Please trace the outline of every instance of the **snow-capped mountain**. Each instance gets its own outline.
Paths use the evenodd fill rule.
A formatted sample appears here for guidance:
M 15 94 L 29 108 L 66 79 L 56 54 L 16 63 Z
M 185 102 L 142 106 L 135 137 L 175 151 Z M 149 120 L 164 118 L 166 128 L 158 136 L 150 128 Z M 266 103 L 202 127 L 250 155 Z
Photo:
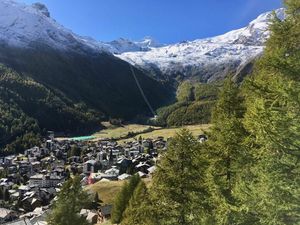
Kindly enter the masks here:
M 68 114 L 71 118 L 62 120 L 57 119 L 58 123 L 64 124 L 69 130 L 71 121 L 82 120 L 71 112 L 81 110 L 75 105 L 83 103 L 87 105 L 88 109 L 95 110 L 101 115 L 118 118 L 132 118 L 139 114 L 149 115 L 149 110 L 142 97 L 132 73 L 132 68 L 139 80 L 139 82 L 153 107 L 157 108 L 165 104 L 173 97 L 172 87 L 157 80 L 140 70 L 131 67 L 128 63 L 113 55 L 117 51 L 113 45 L 95 40 L 91 38 L 79 36 L 61 25 L 49 16 L 52 15 L 45 6 L 39 3 L 28 5 L 12 0 L 0 0 L 0 67 L 5 67 L 21 74 L 19 81 L 26 84 L 28 80 L 46 88 L 51 95 L 60 100 L 60 105 L 55 104 L 42 107 L 31 107 L 29 111 L 26 105 L 34 98 L 27 100 L 18 100 L 17 104 L 25 113 L 34 112 L 30 116 L 42 122 L 47 129 L 51 129 L 51 123 L 45 125 L 54 111 Z M 15 79 L 6 79 L 1 68 L 0 75 L 0 102 L 11 98 L 6 96 L 3 86 L 7 84 L 9 94 L 15 93 L 18 98 L 23 98 L 28 93 L 39 96 L 41 95 L 35 88 L 39 86 L 28 86 L 26 90 L 16 85 L 10 85 Z M 66 112 L 61 112 L 62 104 L 72 107 Z M 146 41 L 140 44 L 147 45 Z
M 72 31 L 65 28 L 50 17 L 50 14 L 46 6 L 40 3 L 36 3 L 32 5 L 28 5 L 12 0 L 0 0 L 0 41 L 9 45 L 9 46 L 26 48 L 31 47 L 33 43 L 42 43 L 56 49 L 65 50 L 87 51 L 91 50 L 101 51 L 110 49 L 110 46 L 104 43 L 96 41 L 90 38 L 82 37 L 73 33 Z
M 126 52 L 116 56 L 124 60 L 129 62 L 134 65 L 156 73 L 172 76 L 192 77 L 196 77 L 203 81 L 212 81 L 224 78 L 229 73 L 233 74 L 240 70 L 250 62 L 261 54 L 264 48 L 264 44 L 269 36 L 268 26 L 273 12 L 268 12 L 261 15 L 256 19 L 250 23 L 247 27 L 232 31 L 220 36 L 192 41 L 188 41 L 158 48 L 153 48 L 149 51 L 143 52 Z M 285 14 L 283 9 L 279 9 L 275 12 L 280 19 L 284 19 Z
M 139 41 L 133 41 L 126 39 L 122 38 L 112 41 L 108 43 L 111 47 L 109 50 L 113 53 L 116 54 L 121 54 L 127 52 L 136 52 L 143 51 L 141 52 L 149 51 L 154 48 L 161 47 L 162 47 L 162 45 L 156 42 L 153 38 L 149 37 L 145 37 L 143 40 Z
M 263 51 L 265 42 L 269 35 L 268 26 L 272 13 L 268 12 L 261 15 L 244 28 L 232 31 L 220 36 L 192 41 L 187 41 L 172 45 L 164 46 L 159 44 L 151 38 L 147 37 L 140 41 L 132 41 L 121 38 L 117 40 L 109 42 L 101 42 L 88 37 L 83 37 L 76 34 L 61 25 L 50 17 L 50 13 L 44 5 L 39 3 L 28 5 L 11 0 L 0 0 L 0 42 L 12 47 L 25 48 L 29 48 L 41 44 L 45 46 L 62 51 L 70 51 L 78 53 L 89 54 L 104 52 L 112 54 L 136 66 L 149 71 L 155 75 L 161 75 L 173 78 L 179 76 L 185 78 L 196 77 L 203 81 L 211 81 L 221 79 L 229 73 L 235 73 L 238 71 L 243 71 L 243 67 L 260 55 Z M 284 9 L 279 9 L 275 12 L 279 18 L 284 19 Z
M 136 42 L 121 38 L 117 40 L 107 43 L 95 40 L 89 37 L 83 37 L 76 34 L 58 23 L 50 17 L 50 13 L 45 5 L 38 3 L 32 5 L 28 5 L 11 0 L 0 0 L 0 40 L 11 46 L 20 47 L 29 47 L 34 43 L 42 43 L 60 50 L 73 50 L 85 52 L 90 50 L 99 51 L 106 51 L 111 53 L 118 54 L 125 52 L 144 51 L 149 51 L 154 47 L 158 47 L 162 46 L 149 36 L 140 41 L 136 41 Z

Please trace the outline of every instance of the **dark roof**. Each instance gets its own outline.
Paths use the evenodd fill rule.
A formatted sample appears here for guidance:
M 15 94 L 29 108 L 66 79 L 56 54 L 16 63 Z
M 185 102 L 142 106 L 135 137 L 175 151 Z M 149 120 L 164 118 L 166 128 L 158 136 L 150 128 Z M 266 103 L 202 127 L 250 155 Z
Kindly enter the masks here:
M 104 216 L 111 215 L 112 207 L 112 205 L 107 205 L 103 206 L 100 206 L 100 209 L 101 211 Z

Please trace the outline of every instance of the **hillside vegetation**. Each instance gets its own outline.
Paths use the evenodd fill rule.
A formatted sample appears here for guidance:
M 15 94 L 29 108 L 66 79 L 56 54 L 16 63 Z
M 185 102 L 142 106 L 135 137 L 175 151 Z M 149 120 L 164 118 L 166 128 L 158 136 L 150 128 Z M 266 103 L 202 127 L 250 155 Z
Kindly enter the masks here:
M 91 55 L 81 55 L 73 53 L 68 54 L 50 49 L 44 46 L 35 46 L 31 49 L 18 49 L 0 45 L 0 82 L 1 119 L 0 124 L 1 133 L 0 149 L 15 141 L 22 142 L 23 136 L 28 133 L 36 137 L 48 130 L 70 134 L 80 134 L 89 133 L 101 127 L 100 122 L 105 119 L 114 118 L 131 119 L 139 115 L 150 115 L 149 110 L 141 95 L 133 77 L 128 63 L 122 61 L 107 53 Z M 172 98 L 172 88 L 149 77 L 135 68 L 136 75 L 146 95 L 154 108 L 164 105 Z M 23 144 L 10 148 L 9 152 L 21 152 L 28 144 Z
M 158 109 L 158 115 L 157 124 L 163 126 L 177 126 L 197 124 L 206 124 L 210 122 L 212 109 L 216 101 L 217 97 L 221 84 L 217 83 L 212 83 L 208 84 L 189 81 L 185 81 L 179 85 L 177 92 L 177 100 L 174 104 Z
M 11 152 L 21 152 L 23 148 L 29 147 L 38 143 L 39 134 L 46 128 L 51 130 L 79 131 L 79 129 L 87 129 L 90 127 L 95 126 L 100 119 L 96 111 L 90 110 L 83 104 L 76 105 L 62 94 L 56 93 L 45 86 L 35 81 L 27 75 L 21 75 L 15 71 L 1 64 L 0 67 L 0 110 L 1 114 L 0 127 L 0 148 L 16 140 L 17 144 L 10 145 L 6 148 Z

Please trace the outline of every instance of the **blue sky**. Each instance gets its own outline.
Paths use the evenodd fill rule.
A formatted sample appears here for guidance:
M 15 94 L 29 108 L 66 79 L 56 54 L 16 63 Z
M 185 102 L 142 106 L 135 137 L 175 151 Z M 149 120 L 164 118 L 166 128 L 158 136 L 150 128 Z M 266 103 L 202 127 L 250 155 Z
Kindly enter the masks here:
M 52 17 L 66 27 L 81 35 L 90 36 L 98 40 L 107 41 L 113 40 L 121 37 L 128 38 L 132 40 L 139 40 L 146 36 L 151 36 L 161 43 L 173 43 L 185 40 L 191 40 L 218 35 L 234 29 L 240 28 L 246 25 L 260 14 L 283 6 L 281 0 L 38 0 L 43 3 L 48 7 Z M 37 1 L 37 0 L 18 0 L 30 4 Z

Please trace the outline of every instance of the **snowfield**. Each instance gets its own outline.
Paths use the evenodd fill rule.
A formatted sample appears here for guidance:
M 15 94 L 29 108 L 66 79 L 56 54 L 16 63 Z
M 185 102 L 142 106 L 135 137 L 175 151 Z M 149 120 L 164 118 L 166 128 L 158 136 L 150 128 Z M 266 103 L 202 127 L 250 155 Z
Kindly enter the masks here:
M 153 48 L 149 51 L 145 52 L 126 52 L 116 56 L 136 66 L 146 69 L 156 68 L 160 70 L 163 74 L 167 74 L 171 76 L 175 76 L 179 74 L 185 77 L 197 76 L 198 75 L 206 81 L 212 81 L 221 78 L 227 74 L 224 73 L 234 73 L 239 68 L 261 55 L 264 49 L 264 44 L 268 38 L 270 33 L 268 29 L 270 21 L 272 17 L 272 12 L 268 12 L 261 15 L 256 19 L 250 23 L 247 27 L 229 32 L 223 35 L 215 37 L 180 43 L 159 48 Z M 279 9 L 275 12 L 280 19 L 284 19 L 284 9 Z

